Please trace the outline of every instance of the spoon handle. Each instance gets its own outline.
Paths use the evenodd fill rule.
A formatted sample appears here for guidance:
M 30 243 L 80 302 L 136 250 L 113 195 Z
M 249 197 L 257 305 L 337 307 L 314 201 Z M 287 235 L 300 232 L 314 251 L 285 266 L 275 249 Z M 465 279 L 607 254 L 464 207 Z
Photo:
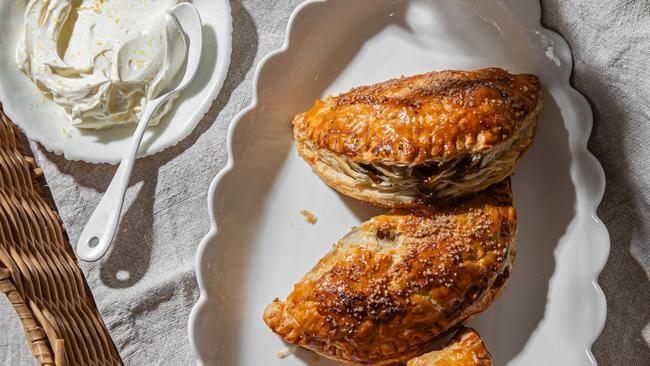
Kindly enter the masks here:
M 128 151 L 122 160 L 111 182 L 98 205 L 86 225 L 78 241 L 76 251 L 79 258 L 85 261 L 94 261 L 102 257 L 108 249 L 114 238 L 119 222 L 125 194 L 130 178 L 135 159 L 146 128 L 152 116 L 166 98 L 158 98 L 149 102 L 146 107 L 134 133 L 132 143 Z

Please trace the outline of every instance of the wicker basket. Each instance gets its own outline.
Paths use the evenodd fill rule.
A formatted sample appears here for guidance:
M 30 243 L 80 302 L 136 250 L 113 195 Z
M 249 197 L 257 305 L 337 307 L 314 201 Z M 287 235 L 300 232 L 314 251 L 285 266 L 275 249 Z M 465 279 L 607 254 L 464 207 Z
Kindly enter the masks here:
M 121 365 L 120 358 L 96 308 L 91 294 L 71 251 L 61 220 L 50 204 L 41 187 L 42 168 L 37 167 L 34 159 L 27 154 L 19 132 L 4 113 L 0 104 L 0 290 L 8 297 L 23 325 L 31 351 L 40 365 Z

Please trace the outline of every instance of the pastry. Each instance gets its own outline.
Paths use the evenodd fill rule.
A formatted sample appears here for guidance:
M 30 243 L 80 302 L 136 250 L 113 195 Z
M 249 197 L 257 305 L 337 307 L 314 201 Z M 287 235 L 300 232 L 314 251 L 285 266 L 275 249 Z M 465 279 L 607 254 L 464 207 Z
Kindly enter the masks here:
M 379 206 L 393 208 L 410 208 L 427 201 L 434 202 L 478 191 L 504 179 L 512 173 L 523 154 L 530 146 L 536 130 L 537 117 L 542 105 L 541 86 L 537 77 L 523 74 L 513 75 L 496 67 L 472 71 L 445 71 L 400 78 L 369 86 L 359 87 L 338 96 L 319 100 L 307 111 L 296 116 L 293 121 L 294 134 L 299 154 L 326 183 L 341 193 Z
M 382 365 L 411 359 L 427 344 L 454 327 L 464 323 L 489 306 L 508 279 L 515 252 L 516 217 L 509 178 L 481 192 L 469 195 L 452 205 L 425 206 L 414 209 L 397 209 L 366 221 L 343 237 L 296 285 L 285 301 L 275 299 L 266 309 L 263 317 L 268 326 L 287 341 L 312 350 L 328 358 L 355 364 Z
M 457 332 L 453 339 L 441 350 L 431 352 L 415 358 L 408 362 L 406 366 L 492 366 L 492 362 L 491 357 L 478 333 L 470 328 L 463 328 Z

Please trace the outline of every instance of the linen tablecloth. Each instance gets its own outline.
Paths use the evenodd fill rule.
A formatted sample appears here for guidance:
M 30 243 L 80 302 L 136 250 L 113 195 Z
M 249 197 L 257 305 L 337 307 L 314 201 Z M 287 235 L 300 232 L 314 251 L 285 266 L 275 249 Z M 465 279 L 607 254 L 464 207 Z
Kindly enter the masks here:
M 253 69 L 262 57 L 282 44 L 289 15 L 300 1 L 232 0 L 233 49 L 231 66 L 224 87 L 209 112 L 190 136 L 178 145 L 154 156 L 138 160 L 126 198 L 125 211 L 115 247 L 109 256 L 96 263 L 80 263 L 101 313 L 126 365 L 186 365 L 192 362 L 193 354 L 187 338 L 187 316 L 198 295 L 194 269 L 194 256 L 198 243 L 209 227 L 206 197 L 209 183 L 226 162 L 225 142 L 227 128 L 234 115 L 250 103 Z M 607 189 L 598 213 L 609 229 L 612 245 L 610 258 L 599 280 L 608 300 L 608 319 L 603 333 L 592 349 L 600 365 L 650 365 L 650 220 L 650 99 L 650 2 L 646 0 L 542 0 L 543 24 L 563 34 L 573 50 L 574 62 L 573 84 L 590 99 L 595 118 L 593 134 L 589 146 L 603 165 L 607 176 Z M 76 242 L 87 219 L 93 211 L 114 173 L 116 167 L 67 161 L 32 143 L 37 159 L 44 168 L 47 181 L 72 242 Z M 0 297 L 0 362 L 9 365 L 35 365 L 26 345 L 22 329 L 6 299 Z

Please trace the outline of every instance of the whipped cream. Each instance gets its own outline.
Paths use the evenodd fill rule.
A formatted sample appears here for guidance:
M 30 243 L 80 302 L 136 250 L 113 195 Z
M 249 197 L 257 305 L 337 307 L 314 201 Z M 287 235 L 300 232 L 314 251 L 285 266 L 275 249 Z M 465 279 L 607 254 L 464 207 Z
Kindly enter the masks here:
M 74 126 L 82 128 L 100 128 L 137 122 L 146 104 L 174 84 L 174 79 L 185 62 L 187 55 L 187 45 L 185 36 L 177 20 L 168 12 L 180 1 L 169 0 L 30 0 L 25 11 L 25 33 L 17 47 L 16 60 L 18 67 L 30 77 L 39 90 L 63 108 Z M 173 100 L 169 100 L 153 117 L 150 124 L 155 125 L 171 108 Z

